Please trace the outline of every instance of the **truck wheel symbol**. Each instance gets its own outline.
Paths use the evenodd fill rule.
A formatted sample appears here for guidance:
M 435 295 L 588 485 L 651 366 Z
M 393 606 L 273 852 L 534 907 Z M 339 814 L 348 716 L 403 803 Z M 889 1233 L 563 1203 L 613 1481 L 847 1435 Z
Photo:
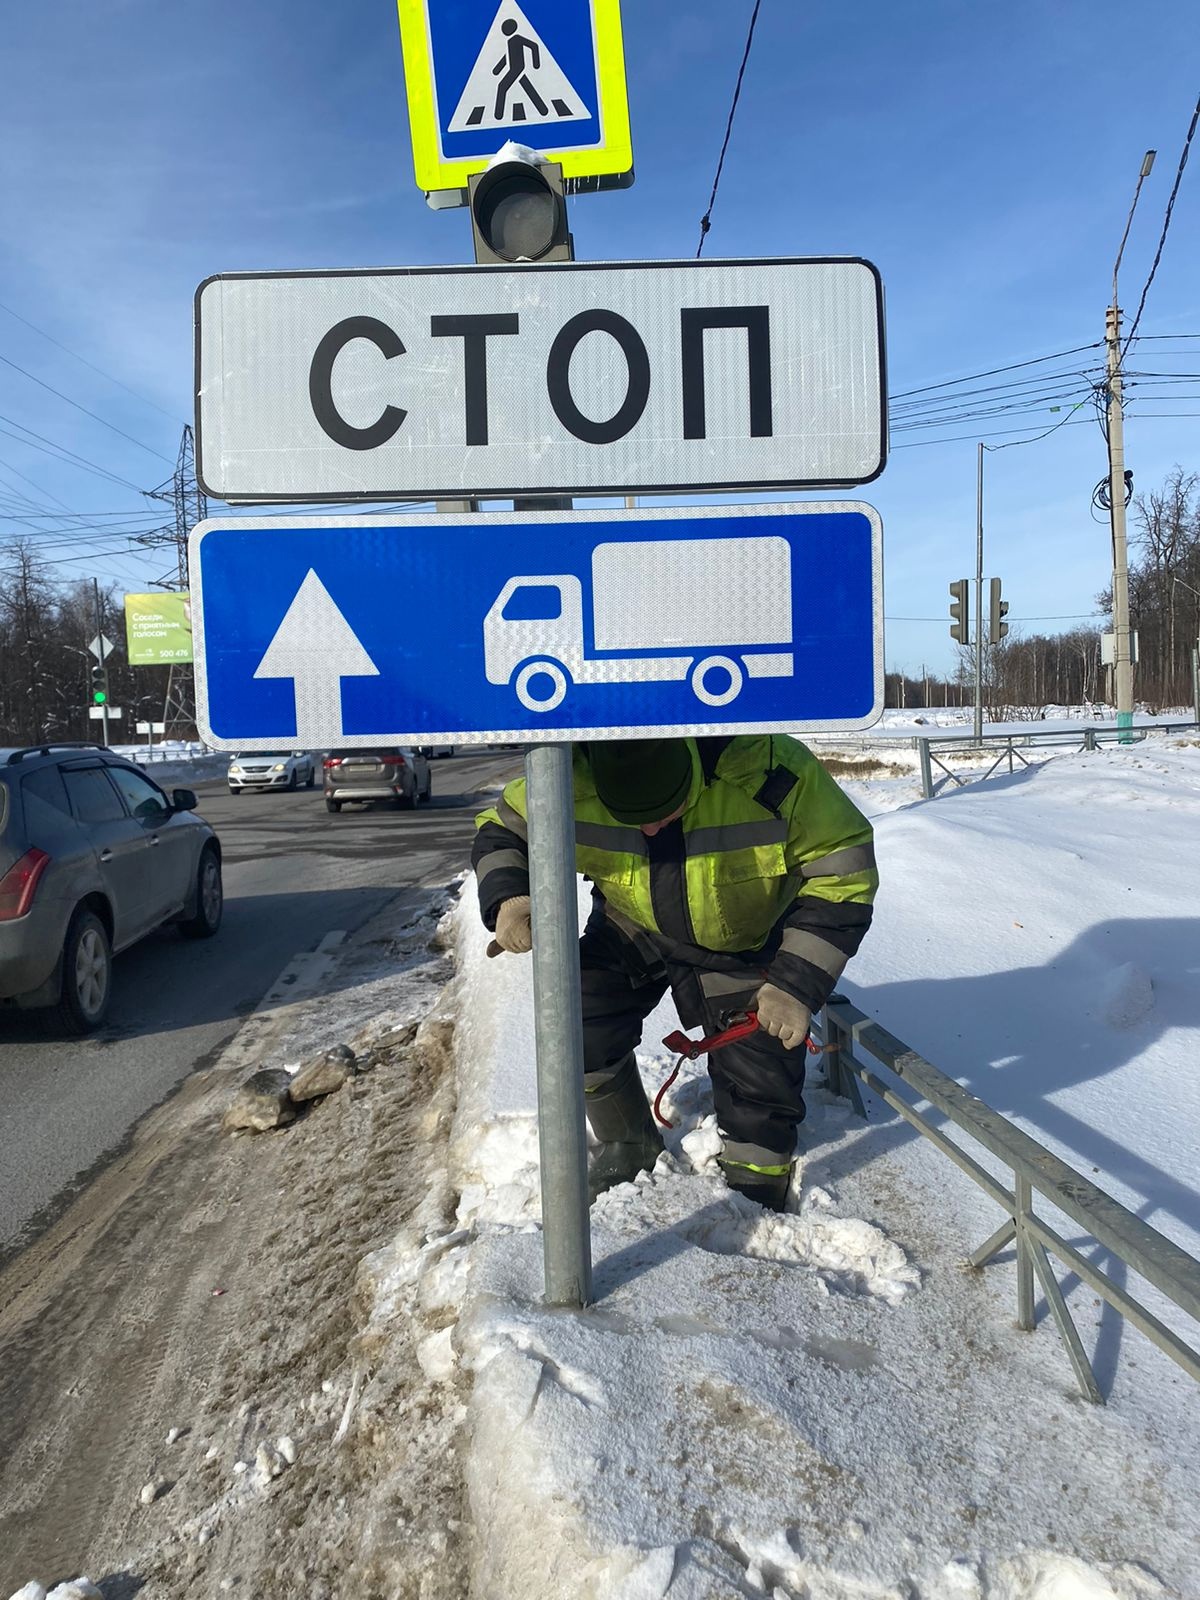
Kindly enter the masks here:
M 519 701 L 526 709 L 536 713 L 548 713 L 558 708 L 565 698 L 568 686 L 568 678 L 563 669 L 554 661 L 537 660 L 528 663 L 520 669 L 515 680 L 515 689 Z M 549 680 L 549 693 L 546 683 L 540 680 Z
M 708 656 L 699 661 L 692 671 L 690 681 L 693 692 L 701 702 L 712 707 L 722 707 L 732 702 L 739 695 L 744 683 L 743 671 L 737 662 L 727 656 Z M 705 680 L 709 672 L 716 669 L 728 676 L 728 685 L 720 692 L 713 692 L 706 687 Z

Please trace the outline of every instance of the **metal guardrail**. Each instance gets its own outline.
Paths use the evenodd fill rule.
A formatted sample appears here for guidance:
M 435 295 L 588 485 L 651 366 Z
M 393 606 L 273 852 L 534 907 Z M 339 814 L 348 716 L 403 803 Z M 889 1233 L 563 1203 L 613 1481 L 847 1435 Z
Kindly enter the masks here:
M 1196 721 L 1143 725 L 1130 729 L 1089 725 L 1078 729 L 1034 730 L 1003 734 L 983 734 L 979 741 L 970 736 L 956 737 L 921 735 L 912 738 L 919 755 L 923 799 L 932 799 L 949 781 L 961 786 L 990 777 L 1007 757 L 1009 774 L 1014 771 L 1014 759 L 1026 766 L 1032 765 L 1022 753 L 1022 749 L 1061 748 L 1091 751 L 1104 744 L 1128 744 L 1144 742 L 1150 735 L 1196 731 L 1200 726 Z M 942 755 L 983 754 L 997 751 L 995 759 L 985 772 L 967 778 L 949 768 L 941 759 Z M 935 763 L 945 775 L 934 782 L 933 767 Z
M 1034 1280 L 1039 1282 L 1086 1400 L 1103 1404 L 1103 1397 L 1049 1259 L 1051 1254 L 1200 1383 L 1200 1354 L 1034 1212 L 1034 1196 L 1038 1194 L 1071 1219 L 1112 1256 L 1134 1271 L 1200 1325 L 1200 1262 L 1106 1193 L 839 995 L 832 996 L 820 1016 L 819 1025 L 829 1091 L 850 1100 L 861 1117 L 867 1114 L 858 1086 L 860 1081 L 964 1171 L 1007 1215 L 1000 1228 L 966 1260 L 970 1268 L 981 1269 L 1003 1249 L 1015 1244 L 1017 1271 L 1017 1328 L 1031 1332 L 1036 1326 Z M 1011 1170 L 1012 1188 L 1004 1184 L 922 1114 L 854 1053 L 862 1050 Z

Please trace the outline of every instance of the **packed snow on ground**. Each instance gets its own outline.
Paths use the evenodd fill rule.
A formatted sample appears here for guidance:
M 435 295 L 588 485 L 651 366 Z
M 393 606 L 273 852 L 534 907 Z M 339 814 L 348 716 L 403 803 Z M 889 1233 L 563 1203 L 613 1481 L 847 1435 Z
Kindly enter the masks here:
M 1106 1600 L 1200 1593 L 1200 1525 L 1193 1492 L 1200 1461 L 1200 1391 L 1181 1371 L 1077 1285 L 1065 1284 L 1109 1405 L 1084 1403 L 1043 1304 L 1034 1336 L 1015 1330 L 1012 1252 L 977 1275 L 960 1264 L 1000 1221 L 995 1209 L 948 1161 L 877 1103 L 866 1126 L 819 1088 L 811 1092 L 800 1191 L 789 1215 L 772 1218 L 722 1185 L 707 1077 L 688 1067 L 664 1104 L 675 1125 L 655 1173 L 601 1198 L 592 1213 L 597 1304 L 582 1315 L 543 1307 L 529 962 L 487 959 L 469 890 L 459 913 L 459 1106 L 453 1154 L 469 1272 L 459 1323 L 428 1356 L 473 1376 L 468 1470 L 479 1594 L 628 1597 L 762 1595 L 839 1600 Z M 1193 1187 L 1200 1105 L 1194 1062 L 1200 1037 L 1200 749 L 1161 747 L 1070 755 L 924 803 L 898 801 L 894 784 L 849 786 L 876 817 L 883 882 L 877 922 L 844 987 L 858 1004 L 1185 1247 L 1200 1249 L 1200 1205 Z M 671 1064 L 659 1041 L 677 1022 L 668 1003 L 648 1021 L 640 1063 L 652 1096 Z

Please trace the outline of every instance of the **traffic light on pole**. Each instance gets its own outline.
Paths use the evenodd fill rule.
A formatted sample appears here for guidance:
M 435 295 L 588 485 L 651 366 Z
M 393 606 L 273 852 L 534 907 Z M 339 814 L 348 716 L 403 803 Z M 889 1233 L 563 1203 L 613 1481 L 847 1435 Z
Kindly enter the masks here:
M 91 667 L 91 696 L 93 705 L 101 707 L 108 703 L 109 695 L 108 675 L 107 668 L 101 664 Z
M 1009 630 L 1009 624 L 1003 620 L 1009 609 L 1008 603 L 1001 598 L 1001 579 L 993 578 L 990 582 L 990 618 L 989 639 L 991 644 L 999 644 Z
M 474 235 L 476 261 L 481 264 L 511 264 L 520 262 L 573 261 L 573 242 L 569 231 L 562 165 L 519 159 L 505 160 L 469 178 L 468 194 Z
M 949 589 L 952 599 L 950 608 L 951 622 L 950 634 L 953 639 L 964 644 L 969 643 L 969 627 L 968 602 L 969 580 L 961 579 L 950 584 Z

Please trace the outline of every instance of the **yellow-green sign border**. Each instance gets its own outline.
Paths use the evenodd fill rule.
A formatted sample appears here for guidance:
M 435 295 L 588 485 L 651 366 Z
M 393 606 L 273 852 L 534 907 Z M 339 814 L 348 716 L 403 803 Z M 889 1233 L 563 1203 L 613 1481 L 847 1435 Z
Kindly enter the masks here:
M 397 0 L 417 187 L 428 193 L 466 190 L 470 176 L 487 168 L 491 155 L 464 161 L 445 161 L 442 156 L 431 47 L 426 12 L 427 0 Z M 561 163 L 566 179 L 598 178 L 625 175 L 633 170 L 633 155 L 620 0 L 592 0 L 599 84 L 599 116 L 604 136 L 604 146 L 585 150 L 541 151 L 547 161 Z

